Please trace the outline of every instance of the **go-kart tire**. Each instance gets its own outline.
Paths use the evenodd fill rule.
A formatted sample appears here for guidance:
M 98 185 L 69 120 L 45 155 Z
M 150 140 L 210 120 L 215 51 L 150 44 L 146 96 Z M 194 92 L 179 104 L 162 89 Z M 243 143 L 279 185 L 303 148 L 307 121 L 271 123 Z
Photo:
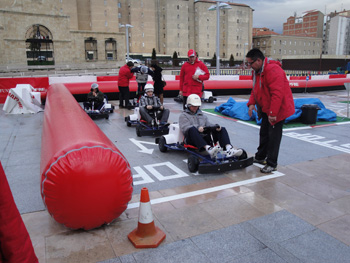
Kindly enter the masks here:
M 240 149 L 244 150 L 243 151 L 242 155 L 237 158 L 240 160 L 247 159 L 248 157 L 247 153 L 244 149 L 240 148 Z
M 130 116 L 126 116 L 128 117 L 125 117 L 125 120 L 128 127 L 131 127 Z
M 165 146 L 166 142 L 166 140 L 164 136 L 161 136 L 159 140 L 158 147 L 159 145 L 159 150 L 162 152 L 166 152 L 168 148 Z
M 199 162 L 200 164 L 198 157 L 194 156 L 195 155 L 190 155 L 188 159 L 188 168 L 191 173 L 193 173 L 197 172 L 199 167 Z
M 141 125 L 137 125 L 136 128 L 136 135 L 139 137 L 143 136 L 141 134 L 141 129 L 142 129 Z
M 106 115 L 105 119 L 109 119 L 109 115 Z
M 208 101 L 209 103 L 213 103 L 214 102 L 214 98 L 213 97 L 209 97 Z

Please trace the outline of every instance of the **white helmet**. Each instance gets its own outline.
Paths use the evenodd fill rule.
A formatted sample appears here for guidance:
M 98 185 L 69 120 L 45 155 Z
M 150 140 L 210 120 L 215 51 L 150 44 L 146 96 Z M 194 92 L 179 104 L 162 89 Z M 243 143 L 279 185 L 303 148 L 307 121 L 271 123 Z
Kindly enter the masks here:
M 98 88 L 100 86 L 96 83 L 93 83 L 91 86 L 92 89 Z
M 146 74 L 148 70 L 149 69 L 145 66 L 141 66 L 140 71 L 141 73 Z
M 201 104 L 201 98 L 196 94 L 192 94 L 188 96 L 187 100 L 187 104 L 188 108 L 190 106 L 199 106 L 200 108 Z
M 144 90 L 146 94 L 148 91 L 152 91 L 153 93 L 154 89 L 154 88 L 152 84 L 146 84 Z

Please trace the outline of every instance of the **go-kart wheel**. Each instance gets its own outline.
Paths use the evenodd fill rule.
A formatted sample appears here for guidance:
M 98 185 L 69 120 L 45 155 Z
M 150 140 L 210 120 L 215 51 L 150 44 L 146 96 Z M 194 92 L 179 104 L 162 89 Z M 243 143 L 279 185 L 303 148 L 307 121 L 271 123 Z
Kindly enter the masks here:
M 166 152 L 168 148 L 165 146 L 166 142 L 166 140 L 164 136 L 161 136 L 159 140 L 158 146 L 159 144 L 159 150 L 162 152 Z
M 209 103 L 213 103 L 214 102 L 214 98 L 213 97 L 209 97 L 208 101 Z
M 188 159 L 188 168 L 191 173 L 194 173 L 198 171 L 199 165 L 199 161 L 198 157 L 194 156 L 195 155 L 190 155 Z
M 109 115 L 107 114 L 105 118 L 105 119 L 109 119 Z
M 141 134 L 141 129 L 142 129 L 141 125 L 137 125 L 136 129 L 136 133 L 138 137 L 139 137 L 143 136 Z
M 244 149 L 240 148 L 240 149 L 244 150 L 243 151 L 242 155 L 237 158 L 240 160 L 247 159 L 248 157 L 247 153 Z
M 132 126 L 131 125 L 130 120 L 130 116 L 126 116 L 128 117 L 125 117 L 125 120 L 128 127 Z

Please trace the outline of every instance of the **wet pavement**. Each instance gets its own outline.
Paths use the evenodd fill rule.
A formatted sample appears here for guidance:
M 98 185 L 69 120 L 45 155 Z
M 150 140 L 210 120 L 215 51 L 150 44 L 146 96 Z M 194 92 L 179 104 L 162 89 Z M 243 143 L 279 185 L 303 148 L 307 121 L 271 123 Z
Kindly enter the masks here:
M 112 223 L 90 231 L 70 230 L 56 222 L 46 211 L 40 195 L 40 154 L 43 113 L 32 115 L 10 115 L 0 112 L 0 159 L 5 170 L 14 198 L 31 238 L 40 263 L 71 262 L 182 262 L 250 262 L 350 262 L 350 122 L 343 122 L 328 126 L 310 126 L 296 129 L 284 130 L 279 159 L 278 171 L 268 174 L 260 174 L 260 166 L 256 165 L 220 174 L 193 174 L 188 171 L 186 161 L 188 156 L 183 152 L 160 152 L 152 136 L 137 137 L 135 127 L 127 127 L 124 118 L 134 112 L 126 109 L 118 109 L 118 101 L 111 101 L 117 107 L 108 120 L 103 119 L 94 121 L 126 157 L 131 165 L 134 178 L 134 193 L 127 210 Z M 155 224 L 168 235 L 158 248 L 148 249 L 135 249 L 126 236 L 137 227 L 141 187 L 149 188 Z M 259 127 L 208 113 L 209 120 L 227 128 L 233 145 L 245 149 L 251 157 L 257 149 Z M 319 98 L 327 108 L 336 112 L 338 116 L 347 117 L 347 104 L 340 101 L 347 101 L 347 91 L 340 91 L 293 94 L 295 98 Z M 165 98 L 165 106 L 171 110 L 169 123 L 177 122 L 182 106 L 171 98 Z M 202 108 L 213 108 L 227 101 L 230 96 L 219 96 L 214 104 L 204 103 Z M 247 101 L 248 95 L 231 96 L 237 101 Z

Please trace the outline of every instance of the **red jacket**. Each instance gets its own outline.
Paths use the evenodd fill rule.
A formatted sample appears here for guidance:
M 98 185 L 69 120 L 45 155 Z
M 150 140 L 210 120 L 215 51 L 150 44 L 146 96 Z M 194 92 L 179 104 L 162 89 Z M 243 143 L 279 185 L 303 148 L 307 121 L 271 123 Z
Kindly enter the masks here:
M 125 64 L 124 66 L 120 68 L 119 72 L 118 81 L 118 86 L 124 87 L 128 87 L 129 85 L 129 81 L 134 75 L 134 73 L 132 73 L 129 67 Z
M 208 80 L 210 76 L 209 72 L 205 64 L 201 61 L 197 59 L 196 60 L 193 65 L 188 62 L 185 62 L 183 66 L 181 67 L 180 76 L 180 85 L 179 89 L 183 92 L 183 96 L 188 96 L 191 94 L 196 94 L 200 96 L 201 98 L 202 94 L 202 85 L 203 81 Z M 192 77 L 195 73 L 198 67 L 200 69 L 205 72 L 204 73 L 204 74 L 199 76 L 199 81 L 193 80 Z
M 253 105 L 258 104 L 261 108 L 263 112 L 270 116 L 276 116 L 277 118 L 276 123 L 285 119 L 290 116 L 294 114 L 295 111 L 294 102 L 291 89 L 287 78 L 281 66 L 280 62 L 266 58 L 265 58 L 263 66 L 257 74 L 254 70 L 253 73 L 253 88 L 247 105 Z

